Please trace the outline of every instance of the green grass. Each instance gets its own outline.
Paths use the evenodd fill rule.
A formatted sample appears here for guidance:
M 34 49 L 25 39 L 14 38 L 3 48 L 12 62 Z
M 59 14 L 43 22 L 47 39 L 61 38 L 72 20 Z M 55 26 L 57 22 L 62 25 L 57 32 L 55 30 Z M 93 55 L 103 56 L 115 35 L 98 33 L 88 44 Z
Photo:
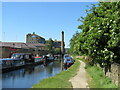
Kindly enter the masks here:
M 38 83 L 32 86 L 34 87 L 31 88 L 72 88 L 72 86 L 70 82 L 69 83 L 70 78 L 71 78 L 76 75 L 77 72 L 79 68 L 80 64 L 80 63 L 77 59 L 76 62 L 73 64 L 75 65 L 73 65 L 68 69 L 65 71 L 60 72 L 60 73 L 55 75 L 55 76 L 45 79 L 44 79 Z
M 112 83 L 111 79 L 105 76 L 101 68 L 94 65 L 94 66 L 87 65 L 86 68 L 86 70 L 91 78 L 92 78 L 89 82 L 89 87 L 92 88 L 117 88 L 117 86 L 116 85 Z

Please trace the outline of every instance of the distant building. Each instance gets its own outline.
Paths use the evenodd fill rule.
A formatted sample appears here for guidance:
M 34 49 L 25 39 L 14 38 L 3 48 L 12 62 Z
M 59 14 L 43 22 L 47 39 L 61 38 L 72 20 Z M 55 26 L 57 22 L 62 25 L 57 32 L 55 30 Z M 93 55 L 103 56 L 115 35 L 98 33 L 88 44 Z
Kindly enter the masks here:
M 34 31 L 33 34 L 28 33 L 26 36 L 26 43 L 35 43 L 33 44 L 38 43 L 45 44 L 45 39 L 42 37 L 36 34 L 35 33 Z
M 5 47 L 18 48 L 24 48 L 28 49 L 29 48 L 27 44 L 23 42 L 0 42 L 0 47 Z
M 0 42 L 0 56 L 1 54 L 0 58 L 9 58 L 12 53 L 21 52 L 21 53 L 28 52 L 29 47 L 24 43 L 22 42 Z
M 53 47 L 56 48 L 61 48 L 61 41 L 59 41 L 55 40 L 53 43 Z
M 35 43 L 31 43 L 17 42 L 0 42 L 0 58 L 6 58 L 11 57 L 9 56 L 13 53 L 31 53 L 35 55 L 39 54 L 40 55 L 47 53 L 47 52 L 49 52 L 44 50 L 45 44 Z

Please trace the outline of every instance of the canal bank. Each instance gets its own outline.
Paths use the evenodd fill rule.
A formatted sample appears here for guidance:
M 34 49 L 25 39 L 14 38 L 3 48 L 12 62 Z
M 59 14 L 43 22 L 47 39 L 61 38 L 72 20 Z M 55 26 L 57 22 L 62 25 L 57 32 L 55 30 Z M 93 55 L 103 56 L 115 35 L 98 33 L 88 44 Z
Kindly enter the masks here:
M 47 78 L 51 77 L 61 72 L 61 65 L 60 61 L 53 61 L 55 62 L 51 62 L 46 66 L 42 65 L 32 66 L 17 70 L 9 72 L 2 74 L 2 79 L 0 80 L 2 83 L 2 88 L 30 88 L 35 84 L 44 79 Z
M 44 79 L 38 83 L 32 86 L 32 88 L 72 88 L 71 82 L 69 82 L 70 79 L 76 75 L 78 70 L 79 70 L 80 62 L 76 59 L 75 63 L 73 64 L 75 65 L 73 65 L 68 69 L 65 71 L 60 72 L 60 73 L 55 75 L 54 77 L 49 77 L 51 78 Z

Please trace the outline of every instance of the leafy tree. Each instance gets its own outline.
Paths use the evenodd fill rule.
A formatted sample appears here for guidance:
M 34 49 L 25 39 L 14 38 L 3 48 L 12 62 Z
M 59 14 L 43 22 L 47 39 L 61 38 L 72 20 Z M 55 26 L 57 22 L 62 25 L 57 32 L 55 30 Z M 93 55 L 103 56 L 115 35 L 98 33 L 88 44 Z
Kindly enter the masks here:
M 70 46 L 71 48 L 67 51 L 70 53 L 74 54 L 78 54 L 79 50 L 79 47 L 76 46 L 79 46 L 78 38 L 79 36 L 79 32 L 77 30 L 74 36 L 73 34 L 72 40 L 71 38 L 70 42 Z
M 46 41 L 46 43 L 45 48 L 51 52 L 52 54 L 53 52 L 53 44 L 54 40 L 53 42 L 52 38 L 48 38 L 50 39 Z
M 55 54 L 60 54 L 61 52 L 61 48 L 54 48 L 54 40 L 53 42 L 52 38 L 48 38 L 50 39 L 46 41 L 45 49 L 50 51 L 50 53 Z
M 60 54 L 61 52 L 61 48 L 54 48 L 54 54 Z
M 119 25 L 120 18 L 120 14 L 119 10 L 120 6 L 120 2 L 100 2 L 96 5 L 93 4 L 91 9 L 87 10 L 86 9 L 87 15 L 87 16 L 83 18 L 83 17 L 79 19 L 83 24 L 77 27 L 83 31 L 80 33 L 76 33 L 70 41 L 70 51 L 73 51 L 73 53 L 80 54 L 84 54 L 88 55 L 92 57 L 94 61 L 94 63 L 98 63 L 102 66 L 107 65 L 112 62 L 115 62 L 120 63 L 120 28 L 120 23 Z

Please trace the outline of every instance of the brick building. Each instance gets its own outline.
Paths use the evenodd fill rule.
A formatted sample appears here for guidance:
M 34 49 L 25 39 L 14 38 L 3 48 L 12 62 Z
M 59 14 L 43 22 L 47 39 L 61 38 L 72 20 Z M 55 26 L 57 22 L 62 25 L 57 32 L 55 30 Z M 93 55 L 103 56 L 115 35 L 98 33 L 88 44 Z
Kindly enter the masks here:
M 54 42 L 53 40 L 53 47 L 56 48 L 61 48 L 61 41 L 59 41 L 55 40 Z
M 29 33 L 26 35 L 26 43 L 38 43 L 45 44 L 45 39 L 42 37 L 36 34 L 35 33 L 34 31 L 33 34 Z
M 16 42 L 0 42 L 0 58 L 9 58 L 12 53 L 31 53 L 35 55 L 37 54 L 42 55 L 49 53 L 49 51 L 45 50 L 44 49 L 45 45 L 44 44 L 36 43 L 38 44 L 30 43 Z
M 13 53 L 31 53 L 35 55 L 39 54 L 40 55 L 44 55 L 50 53 L 48 52 L 51 52 L 46 49 L 45 48 L 45 44 L 46 42 L 44 38 L 36 34 L 35 33 L 34 31 L 31 35 L 29 32 L 26 36 L 26 43 L 22 42 L 0 42 L 0 58 L 6 58 L 11 57 L 9 56 Z M 61 41 L 59 41 L 55 40 L 54 42 L 53 40 L 53 46 L 51 47 L 56 48 L 60 49 L 61 47 Z

